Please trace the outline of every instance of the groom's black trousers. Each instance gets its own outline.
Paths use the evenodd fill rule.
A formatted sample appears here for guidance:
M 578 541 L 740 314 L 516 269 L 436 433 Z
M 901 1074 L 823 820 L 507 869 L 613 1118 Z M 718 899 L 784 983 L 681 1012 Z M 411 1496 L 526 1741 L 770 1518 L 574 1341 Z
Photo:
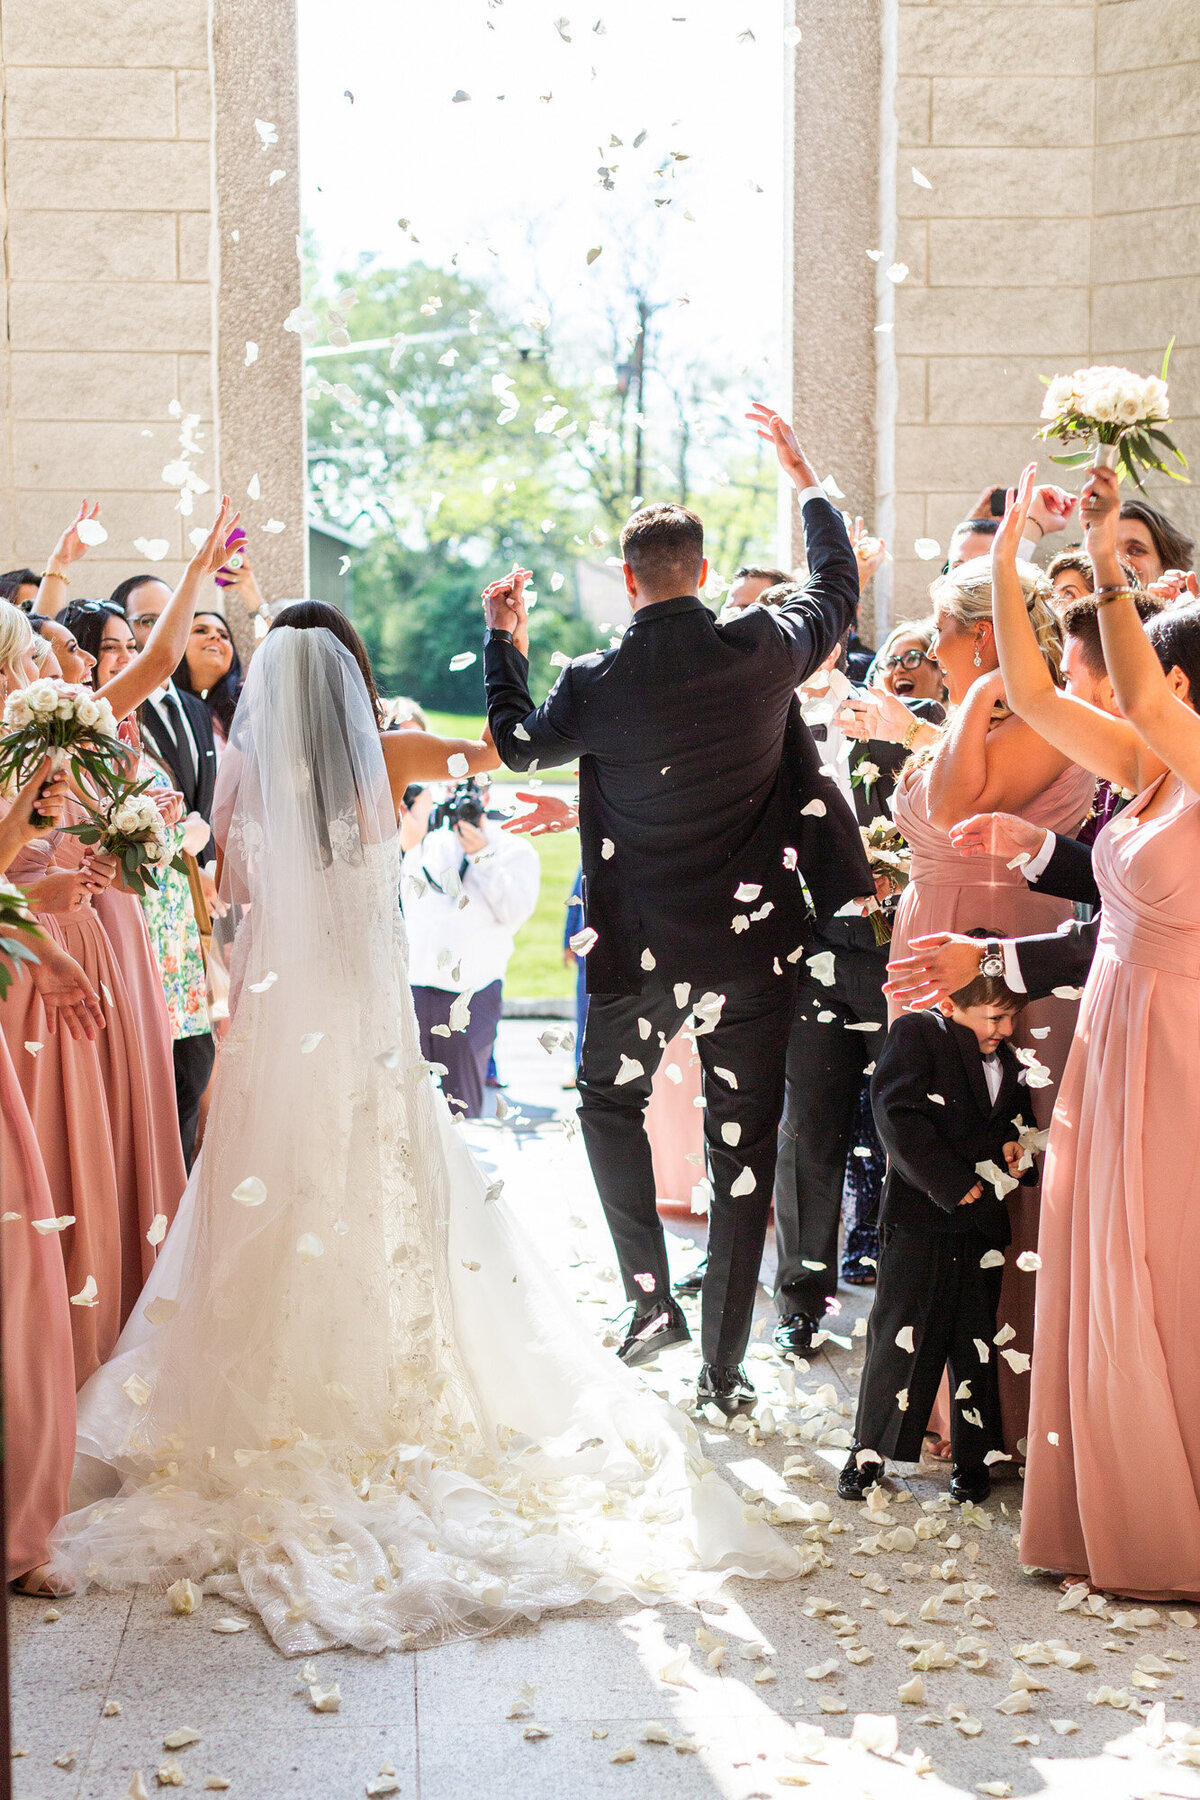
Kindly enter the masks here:
M 704 1076 L 704 1128 L 714 1192 L 709 1211 L 708 1260 L 702 1296 L 702 1353 L 706 1362 L 726 1367 L 740 1364 L 748 1343 L 774 1178 L 778 1128 L 783 1103 L 786 1049 L 795 1005 L 796 977 L 790 966 L 782 976 L 767 976 L 770 985 L 733 982 L 719 984 L 726 999 L 715 1029 L 696 1038 Z M 590 1163 L 614 1241 L 627 1297 L 644 1307 L 653 1295 L 669 1296 L 670 1284 L 664 1235 L 657 1213 L 651 1150 L 643 1122 L 653 1077 L 663 1052 L 705 990 L 696 986 L 681 1006 L 672 983 L 652 972 L 637 995 L 591 995 L 578 1078 L 581 1125 Z M 641 1066 L 642 1071 L 619 1083 L 623 1055 Z M 755 1177 L 752 1191 L 734 1196 L 730 1188 L 745 1185 L 747 1169 Z M 724 1125 L 738 1128 L 734 1145 L 721 1134 Z M 736 1078 L 734 1088 L 721 1070 Z M 649 1022 L 645 1037 L 639 1021 Z

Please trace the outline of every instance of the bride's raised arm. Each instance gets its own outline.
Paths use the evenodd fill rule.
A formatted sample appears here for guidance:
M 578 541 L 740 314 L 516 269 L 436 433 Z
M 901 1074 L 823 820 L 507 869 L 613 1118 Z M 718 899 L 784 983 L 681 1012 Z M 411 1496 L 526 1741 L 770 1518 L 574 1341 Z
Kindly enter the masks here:
M 480 739 L 442 737 L 428 732 L 407 730 L 381 734 L 390 788 L 398 806 L 407 787 L 414 783 L 451 780 L 486 773 L 501 767 L 501 759 L 488 730 L 486 726 Z M 454 758 L 465 759 L 465 769 L 461 761 L 451 765 Z

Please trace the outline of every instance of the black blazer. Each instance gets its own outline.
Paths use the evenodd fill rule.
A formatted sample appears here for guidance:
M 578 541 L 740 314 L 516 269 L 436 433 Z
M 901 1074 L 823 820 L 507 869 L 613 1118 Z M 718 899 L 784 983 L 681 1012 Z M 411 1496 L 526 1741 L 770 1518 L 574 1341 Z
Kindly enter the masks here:
M 1004 1171 L 1003 1145 L 1018 1137 L 1017 1115 L 1024 1114 L 1028 1126 L 1035 1122 L 1028 1090 L 1018 1084 L 1021 1067 L 1010 1044 L 1000 1045 L 1002 1083 L 994 1106 L 990 1099 L 975 1034 L 936 1011 L 906 1012 L 894 1022 L 880 1049 L 870 1089 L 876 1128 L 889 1156 L 880 1214 L 880 1226 L 904 1226 L 955 1234 L 974 1229 L 996 1247 L 1011 1242 L 1008 1209 L 985 1178 L 983 1196 L 968 1206 L 959 1206 L 963 1197 L 980 1179 L 975 1164 L 990 1159 Z M 1037 1179 L 1031 1169 L 1022 1180 Z
M 1048 997 L 1055 988 L 1062 986 L 1081 988 L 1085 983 L 1095 951 L 1100 925 L 1098 918 L 1085 923 L 1072 922 L 1068 928 L 1054 933 L 1027 937 L 1015 940 L 1018 964 L 1031 1001 Z
M 157 756 L 170 771 L 189 811 L 195 811 L 211 824 L 216 774 L 216 755 L 211 715 L 206 705 L 196 696 L 176 688 L 175 692 L 189 724 L 199 753 L 199 766 L 196 773 L 182 763 L 175 743 L 153 701 L 149 700 L 142 707 L 140 717 L 141 728 Z
M 564 669 L 546 701 L 535 709 L 528 691 L 528 663 L 508 640 L 489 635 L 484 655 L 489 724 L 503 762 L 520 772 L 580 761 L 580 823 L 585 917 L 599 936 L 585 963 L 591 993 L 636 993 L 651 965 L 666 979 L 709 984 L 725 980 L 771 980 L 773 962 L 803 943 L 809 915 L 805 886 L 820 917 L 873 888 L 855 821 L 834 783 L 819 775 L 820 755 L 802 718 L 794 689 L 818 666 L 856 615 L 857 568 L 840 515 L 826 500 L 813 498 L 802 510 L 810 579 L 798 594 L 777 610 L 755 606 L 720 624 L 694 595 L 639 608 L 618 647 L 579 657 Z M 742 884 L 757 891 L 739 900 Z
M 1056 833 L 1054 849 L 1041 875 L 1030 887 L 1034 891 L 1097 907 L 1101 904 L 1101 897 L 1092 869 L 1092 845 Z

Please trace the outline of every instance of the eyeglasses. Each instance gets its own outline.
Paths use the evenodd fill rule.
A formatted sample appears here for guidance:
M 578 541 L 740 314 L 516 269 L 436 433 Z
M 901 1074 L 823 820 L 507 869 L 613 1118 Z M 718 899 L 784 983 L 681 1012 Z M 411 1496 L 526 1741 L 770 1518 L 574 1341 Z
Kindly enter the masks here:
M 132 618 L 129 622 L 134 629 L 151 629 L 158 623 L 159 614 L 143 614 Z
M 936 661 L 928 653 L 913 649 L 896 656 L 889 657 L 880 662 L 879 669 L 885 672 L 897 668 L 901 668 L 914 672 L 919 669 L 922 663 Z

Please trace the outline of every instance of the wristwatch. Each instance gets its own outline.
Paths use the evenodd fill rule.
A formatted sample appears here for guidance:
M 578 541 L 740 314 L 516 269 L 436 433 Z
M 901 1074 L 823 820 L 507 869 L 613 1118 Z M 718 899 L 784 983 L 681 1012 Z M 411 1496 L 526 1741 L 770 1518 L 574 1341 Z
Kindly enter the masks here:
M 1002 978 L 1005 971 L 1005 964 L 1000 942 L 996 940 L 986 940 L 980 963 L 980 974 L 990 978 Z
M 485 643 L 497 641 L 513 644 L 514 640 L 512 632 L 508 629 L 488 626 L 485 637 Z

